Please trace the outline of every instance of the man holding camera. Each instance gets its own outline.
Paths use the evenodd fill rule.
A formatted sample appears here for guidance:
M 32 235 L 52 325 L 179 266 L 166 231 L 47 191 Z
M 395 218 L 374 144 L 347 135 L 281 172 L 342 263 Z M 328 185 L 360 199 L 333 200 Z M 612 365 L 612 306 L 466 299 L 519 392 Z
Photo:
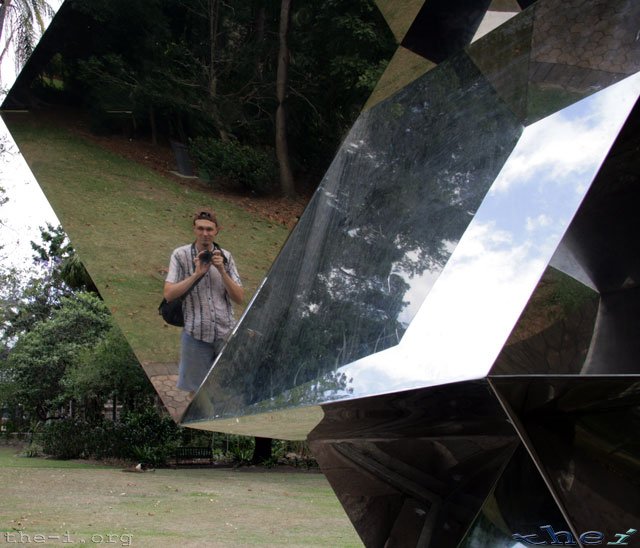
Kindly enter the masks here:
M 196 242 L 175 249 L 171 255 L 170 264 L 164 287 L 164 298 L 169 302 L 183 298 L 184 328 L 181 341 L 181 353 L 177 388 L 193 393 L 199 387 L 224 343 L 235 322 L 231 302 L 241 304 L 244 293 L 233 258 L 229 252 L 220 248 L 213 240 L 220 230 L 214 211 L 202 207 L 193 216 L 193 228 Z

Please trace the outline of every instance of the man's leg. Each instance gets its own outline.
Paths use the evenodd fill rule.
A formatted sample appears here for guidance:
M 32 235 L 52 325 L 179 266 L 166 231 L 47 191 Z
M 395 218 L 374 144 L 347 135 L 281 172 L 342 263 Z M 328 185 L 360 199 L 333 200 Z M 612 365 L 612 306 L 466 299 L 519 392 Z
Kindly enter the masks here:
M 181 342 L 181 354 L 177 385 L 179 389 L 193 393 L 197 390 L 209 371 L 215 358 L 215 351 L 214 344 L 196 340 L 183 330 Z

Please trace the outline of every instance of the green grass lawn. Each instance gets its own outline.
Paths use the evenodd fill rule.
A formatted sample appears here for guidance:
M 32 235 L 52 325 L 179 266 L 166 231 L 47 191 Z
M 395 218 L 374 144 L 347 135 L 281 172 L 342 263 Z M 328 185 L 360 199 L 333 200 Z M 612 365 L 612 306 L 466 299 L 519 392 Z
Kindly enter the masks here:
M 197 207 L 209 205 L 216 209 L 223 229 L 218 239 L 219 243 L 233 253 L 246 289 L 245 303 L 249 301 L 288 235 L 286 228 L 245 211 L 231 203 L 218 198 L 214 191 L 176 183 L 136 163 L 118 156 L 36 114 L 16 114 L 3 116 L 15 140 L 115 318 L 142 363 L 177 362 L 180 329 L 166 326 L 156 312 L 162 296 L 163 268 L 167 268 L 171 250 L 192 240 L 191 215 Z
M 286 472 L 262 469 L 164 469 L 143 473 L 126 473 L 119 468 L 15 456 L 16 448 L 0 447 L 0 480 L 2 487 L 0 510 L 0 544 L 19 542 L 21 530 L 23 544 L 39 535 L 47 538 L 49 546 L 73 543 L 97 544 L 98 539 L 113 546 L 157 547 L 226 546 L 362 546 L 360 541 L 324 476 L 316 472 Z

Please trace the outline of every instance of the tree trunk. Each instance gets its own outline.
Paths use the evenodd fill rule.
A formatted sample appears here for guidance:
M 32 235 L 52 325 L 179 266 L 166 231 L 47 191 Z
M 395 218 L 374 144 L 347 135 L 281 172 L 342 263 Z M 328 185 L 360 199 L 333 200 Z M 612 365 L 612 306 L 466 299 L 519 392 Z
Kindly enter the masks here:
M 217 93 L 216 51 L 218 39 L 219 7 L 219 0 L 209 0 L 208 5 L 209 37 L 209 60 L 208 89 L 210 109 L 212 118 L 222 141 L 229 141 L 229 136 L 225 128 L 216 103 Z
M 265 39 L 266 15 L 266 9 L 262 1 L 256 7 L 256 13 L 254 21 L 255 48 L 254 69 L 257 80 L 261 82 L 263 80 L 264 72 L 264 63 L 262 57 Z
M 287 136 L 286 111 L 286 102 L 288 87 L 288 70 L 290 57 L 288 43 L 288 35 L 290 24 L 292 0 L 282 0 L 281 5 L 279 33 L 279 47 L 276 83 L 276 93 L 278 104 L 276 115 L 275 141 L 276 151 L 280 172 L 280 184 L 282 192 L 285 196 L 291 197 L 295 196 L 295 189 L 293 176 L 290 164 Z
M 149 120 L 151 133 L 151 137 L 152 145 L 157 146 L 158 142 L 157 128 L 155 112 L 153 105 L 149 106 Z

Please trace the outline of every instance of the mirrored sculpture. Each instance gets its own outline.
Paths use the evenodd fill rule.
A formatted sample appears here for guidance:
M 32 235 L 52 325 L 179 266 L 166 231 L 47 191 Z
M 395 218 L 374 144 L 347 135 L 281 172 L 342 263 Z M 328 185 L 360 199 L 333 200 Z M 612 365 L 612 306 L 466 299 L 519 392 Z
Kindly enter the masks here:
M 404 53 L 395 55 L 376 93 L 344 142 L 321 185 L 239 326 L 185 415 L 184 424 L 198 428 L 289 437 L 309 431 L 312 449 L 367 546 L 514 546 L 519 541 L 594 543 L 617 540 L 616 533 L 628 534 L 637 519 L 637 427 L 638 324 L 636 225 L 639 132 L 640 50 L 635 36 L 640 9 L 633 1 L 540 1 L 512 7 L 500 25 L 486 34 L 478 32 L 484 14 L 506 3 L 424 2 L 412 24 L 392 27 Z M 413 54 L 424 57 L 423 64 L 407 62 Z M 391 7 L 381 2 L 381 11 L 391 19 Z M 433 35 L 434 17 L 444 30 Z
M 640 244 L 636 241 L 639 205 L 640 149 L 640 4 L 634 0 L 435 0 L 377 1 L 399 45 L 382 79 L 347 137 L 306 210 L 181 421 L 192 428 L 288 439 L 306 439 L 366 546 L 523 546 L 529 544 L 604 544 L 637 533 L 640 447 L 638 433 Z

